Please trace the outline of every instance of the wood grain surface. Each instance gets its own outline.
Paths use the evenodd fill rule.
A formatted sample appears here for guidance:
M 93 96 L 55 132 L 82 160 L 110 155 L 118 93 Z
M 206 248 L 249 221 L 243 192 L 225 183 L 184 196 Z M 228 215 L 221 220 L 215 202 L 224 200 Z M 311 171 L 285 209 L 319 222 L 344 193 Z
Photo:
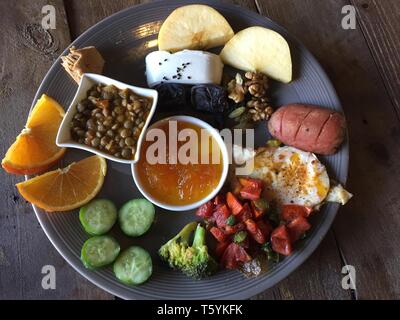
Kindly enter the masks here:
M 400 44 L 400 2 L 396 0 L 379 1 L 375 0 L 237 0 L 224 2 L 235 3 L 273 19 L 301 41 L 315 55 L 333 82 L 343 105 L 349 126 L 350 148 L 350 164 L 348 189 L 356 195 L 339 213 L 333 227 L 314 254 L 297 270 L 279 284 L 251 299 L 400 299 L 400 246 L 397 237 L 400 226 L 400 166 L 397 160 L 400 156 Z M 24 124 L 33 98 L 39 84 L 54 60 L 70 42 L 92 25 L 111 14 L 130 6 L 147 1 L 124 0 L 53 0 L 0 2 L 0 12 L 7 12 L 0 21 L 0 137 L 0 156 L 4 154 Z M 19 197 L 13 185 L 23 178 L 8 175 L 0 169 L 1 204 L 0 217 L 0 299 L 114 299 L 114 297 L 88 282 L 70 267 L 55 250 L 40 227 L 29 204 Z M 44 4 L 54 4 L 57 14 L 57 29 L 49 32 L 40 28 L 41 9 Z M 347 263 L 356 268 L 356 291 L 343 290 L 341 284 L 341 269 Z M 57 290 L 43 290 L 41 268 L 47 264 L 55 266 L 57 273 Z M 344 5 L 353 5 L 357 13 L 356 30 L 345 30 L 341 27 L 342 9 Z

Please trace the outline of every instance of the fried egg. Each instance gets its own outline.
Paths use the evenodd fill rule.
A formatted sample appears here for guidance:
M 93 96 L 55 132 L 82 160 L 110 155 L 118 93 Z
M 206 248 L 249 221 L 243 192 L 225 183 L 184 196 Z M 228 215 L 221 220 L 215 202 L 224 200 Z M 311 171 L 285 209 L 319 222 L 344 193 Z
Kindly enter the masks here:
M 311 207 L 321 204 L 326 198 L 330 188 L 330 181 L 325 167 L 313 153 L 303 151 L 293 147 L 283 146 L 285 147 L 261 149 L 254 158 L 254 168 L 250 176 L 264 181 L 264 195 L 267 200 L 276 202 L 278 206 L 285 204 L 294 204 Z

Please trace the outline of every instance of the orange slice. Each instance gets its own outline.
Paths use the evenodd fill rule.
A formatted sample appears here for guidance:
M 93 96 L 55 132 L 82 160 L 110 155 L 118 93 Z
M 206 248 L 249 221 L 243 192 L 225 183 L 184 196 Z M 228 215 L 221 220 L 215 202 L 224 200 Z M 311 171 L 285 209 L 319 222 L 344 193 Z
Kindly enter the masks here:
M 27 121 L 25 127 L 8 150 L 2 162 L 2 166 L 7 172 L 15 174 L 34 174 L 42 172 L 51 166 L 61 158 L 65 152 L 65 148 L 58 147 L 55 142 L 57 133 L 63 117 L 65 113 L 62 107 L 55 100 L 44 94 L 43 94 L 34 107 Z
M 54 170 L 17 184 L 16 186 L 21 195 L 28 201 L 37 206 L 49 212 L 58 211 L 68 211 L 82 206 L 94 198 L 102 187 L 107 169 L 106 161 L 101 156 L 92 156 L 70 165 L 65 168 Z

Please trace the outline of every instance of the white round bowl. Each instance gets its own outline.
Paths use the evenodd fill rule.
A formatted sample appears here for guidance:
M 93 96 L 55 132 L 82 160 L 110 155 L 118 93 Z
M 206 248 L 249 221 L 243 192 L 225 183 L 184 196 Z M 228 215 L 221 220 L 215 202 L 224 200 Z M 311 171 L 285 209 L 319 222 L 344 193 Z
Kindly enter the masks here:
M 228 151 L 224 141 L 217 130 L 207 123 L 197 118 L 189 116 L 173 116 L 161 120 L 151 125 L 148 130 L 158 126 L 160 123 L 172 120 L 181 121 L 197 125 L 201 128 L 208 130 L 217 143 L 221 151 L 222 157 L 222 166 L 223 166 L 220 180 L 216 188 L 204 198 L 194 203 L 183 205 L 172 205 L 155 199 L 143 186 L 138 175 L 139 168 L 137 163 L 132 164 L 131 166 L 133 178 L 137 187 L 143 195 L 143 196 L 156 205 L 162 208 L 173 211 L 185 211 L 197 208 L 211 199 L 216 196 L 224 184 L 228 175 L 229 161 Z

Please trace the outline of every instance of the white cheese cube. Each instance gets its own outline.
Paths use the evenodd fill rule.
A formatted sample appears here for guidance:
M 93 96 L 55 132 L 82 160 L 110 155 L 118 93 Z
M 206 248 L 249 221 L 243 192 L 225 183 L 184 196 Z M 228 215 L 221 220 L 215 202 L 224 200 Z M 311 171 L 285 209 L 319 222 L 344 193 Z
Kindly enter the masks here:
M 145 60 L 146 64 L 146 71 L 147 83 L 149 87 L 153 87 L 161 82 L 166 83 L 166 82 L 187 84 L 220 84 L 221 82 L 223 67 L 223 63 L 218 55 L 207 52 L 195 50 L 185 50 L 174 53 L 170 53 L 166 51 L 154 51 L 147 55 Z

